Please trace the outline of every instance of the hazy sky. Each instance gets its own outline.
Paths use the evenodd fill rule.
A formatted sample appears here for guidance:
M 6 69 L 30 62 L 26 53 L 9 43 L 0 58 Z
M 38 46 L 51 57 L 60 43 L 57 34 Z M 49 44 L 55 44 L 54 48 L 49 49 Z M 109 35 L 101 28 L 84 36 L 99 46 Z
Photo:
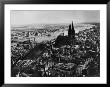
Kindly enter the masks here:
M 72 20 L 74 23 L 85 22 L 100 22 L 100 11 L 96 10 L 61 10 L 57 11 L 59 10 L 45 11 L 47 10 L 43 11 L 44 10 L 40 11 L 13 11 L 15 10 L 11 11 L 11 25 L 17 25 L 32 24 L 36 24 L 53 23 L 51 24 L 56 23 L 71 23 Z

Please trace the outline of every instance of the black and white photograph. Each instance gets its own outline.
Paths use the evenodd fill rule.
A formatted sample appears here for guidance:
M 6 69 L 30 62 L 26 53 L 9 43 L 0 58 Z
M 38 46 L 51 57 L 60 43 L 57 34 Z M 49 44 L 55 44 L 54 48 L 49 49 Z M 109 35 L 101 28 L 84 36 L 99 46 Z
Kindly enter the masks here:
M 49 9 L 43 9 L 47 6 L 45 6 L 42 8 L 39 4 L 39 8 L 35 9 L 37 8 L 32 9 L 30 5 L 30 9 L 24 5 L 24 9 L 20 9 L 15 7 L 15 9 L 10 9 L 13 7 L 7 8 L 12 10 L 8 11 L 6 9 L 5 14 L 9 13 L 10 15 L 4 19 L 7 20 L 11 21 L 9 23 L 7 22 L 5 26 L 7 25 L 8 27 L 8 31 L 6 30 L 5 36 L 7 35 L 5 42 L 6 49 L 10 49 L 10 53 L 6 50 L 5 54 L 7 52 L 5 59 L 7 63 L 5 71 L 5 73 L 7 73 L 9 69 L 10 72 L 5 76 L 10 82 L 14 81 L 17 82 L 19 78 L 20 82 L 21 82 L 20 78 L 24 79 L 22 81 L 27 82 L 29 82 L 29 77 L 30 79 L 34 79 L 29 83 L 35 83 L 35 78 L 38 84 L 39 81 L 46 83 L 46 78 L 42 77 L 47 77 L 49 81 L 50 82 L 53 78 L 53 84 L 55 80 L 57 82 L 63 81 L 69 83 L 75 82 L 75 77 L 77 82 L 78 82 L 77 78 L 76 77 L 82 81 L 82 83 L 88 79 L 89 83 L 92 81 L 88 78 L 92 78 L 91 77 L 95 80 L 92 80 L 94 83 L 97 78 L 99 79 L 97 81 L 101 82 L 105 81 L 106 70 L 105 66 L 106 62 L 106 56 L 105 58 L 106 53 L 103 47 L 102 46 L 106 47 L 105 36 L 106 29 L 105 25 L 106 21 L 103 16 L 105 15 L 103 10 L 100 10 L 101 6 L 97 7 L 97 5 L 93 7 L 93 5 L 90 9 L 85 7 L 87 7 L 88 6 L 83 6 L 81 7 L 85 9 L 74 9 L 76 8 L 68 9 L 69 8 L 73 7 L 71 6 L 66 8 L 66 6 L 58 6 L 62 8 L 53 9 L 53 11 L 48 5 Z M 101 81 L 100 78 L 105 78 Z M 57 78 L 61 80 L 57 81 Z M 8 67 L 9 63 L 11 65 Z M 79 7 L 77 6 L 72 6 L 75 7 Z M 17 80 L 15 81 L 15 77 Z M 23 7 L 23 5 L 20 6 Z M 9 58 L 6 57 L 11 57 Z M 10 79 L 12 78 L 13 80 Z M 42 80 L 45 79 L 44 81 Z M 67 81 L 69 78 L 68 82 Z M 71 81 L 69 82 L 70 79 Z
M 62 10 L 56 11 L 58 10 L 44 11 L 22 11 L 12 10 L 11 13 L 11 76 L 14 77 L 99 77 L 100 75 L 100 11 L 96 10 L 91 10 L 93 11 L 87 10 L 73 10 L 65 11 L 67 10 Z

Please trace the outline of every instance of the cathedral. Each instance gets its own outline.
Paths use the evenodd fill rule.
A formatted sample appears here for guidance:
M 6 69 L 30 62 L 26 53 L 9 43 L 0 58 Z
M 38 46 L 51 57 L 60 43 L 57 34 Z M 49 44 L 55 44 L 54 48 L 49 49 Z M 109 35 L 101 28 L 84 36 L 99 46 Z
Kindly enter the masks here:
M 56 47 L 60 47 L 66 45 L 70 45 L 71 46 L 75 44 L 75 32 L 73 22 L 71 22 L 73 23 L 69 25 L 68 33 L 69 34 L 65 36 L 59 35 L 55 41 L 54 47 L 55 46 Z
M 66 45 L 67 46 L 68 45 L 72 48 L 73 45 L 74 47 L 75 43 L 75 32 L 73 24 L 73 21 L 72 24 L 69 25 L 68 30 L 68 35 L 65 36 L 59 35 L 55 41 L 55 44 L 53 44 L 52 48 L 55 47 L 53 48 L 58 48 L 62 47 Z M 46 44 L 42 44 L 44 43 L 40 44 L 42 43 L 38 44 L 32 49 L 23 57 L 21 58 L 24 59 L 29 58 L 33 58 L 38 56 L 45 50 L 46 46 Z

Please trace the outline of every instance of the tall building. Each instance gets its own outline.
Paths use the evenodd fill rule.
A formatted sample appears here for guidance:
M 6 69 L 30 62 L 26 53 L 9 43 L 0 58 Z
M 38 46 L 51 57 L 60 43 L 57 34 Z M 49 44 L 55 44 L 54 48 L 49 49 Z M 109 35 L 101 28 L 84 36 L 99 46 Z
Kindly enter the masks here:
M 75 41 L 75 32 L 73 24 L 73 22 L 72 20 L 72 24 L 69 25 L 68 33 L 68 37 L 70 41 L 70 44 L 73 45 L 74 45 Z
M 72 22 L 72 36 L 75 40 L 75 32 L 73 24 L 73 20 Z
M 56 41 L 55 42 L 55 47 L 59 47 L 65 45 L 69 45 L 73 46 L 75 43 L 75 32 L 73 24 L 73 21 L 72 24 L 69 25 L 68 34 L 67 36 L 61 36 L 61 35 L 57 37 Z

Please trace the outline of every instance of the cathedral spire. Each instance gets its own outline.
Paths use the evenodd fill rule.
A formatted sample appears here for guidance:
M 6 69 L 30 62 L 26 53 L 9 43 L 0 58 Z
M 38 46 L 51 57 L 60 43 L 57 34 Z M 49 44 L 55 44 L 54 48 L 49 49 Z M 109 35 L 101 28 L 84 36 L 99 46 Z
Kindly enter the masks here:
M 71 34 L 71 23 L 69 26 L 68 33 L 69 38 Z
M 72 23 L 72 31 L 73 37 L 75 34 L 74 25 L 73 24 L 73 20 Z
M 72 30 L 74 30 L 73 21 L 72 22 Z
M 74 39 L 75 35 L 75 32 L 73 24 L 73 22 L 72 20 L 72 24 L 69 25 L 68 34 L 69 37 L 73 37 Z

